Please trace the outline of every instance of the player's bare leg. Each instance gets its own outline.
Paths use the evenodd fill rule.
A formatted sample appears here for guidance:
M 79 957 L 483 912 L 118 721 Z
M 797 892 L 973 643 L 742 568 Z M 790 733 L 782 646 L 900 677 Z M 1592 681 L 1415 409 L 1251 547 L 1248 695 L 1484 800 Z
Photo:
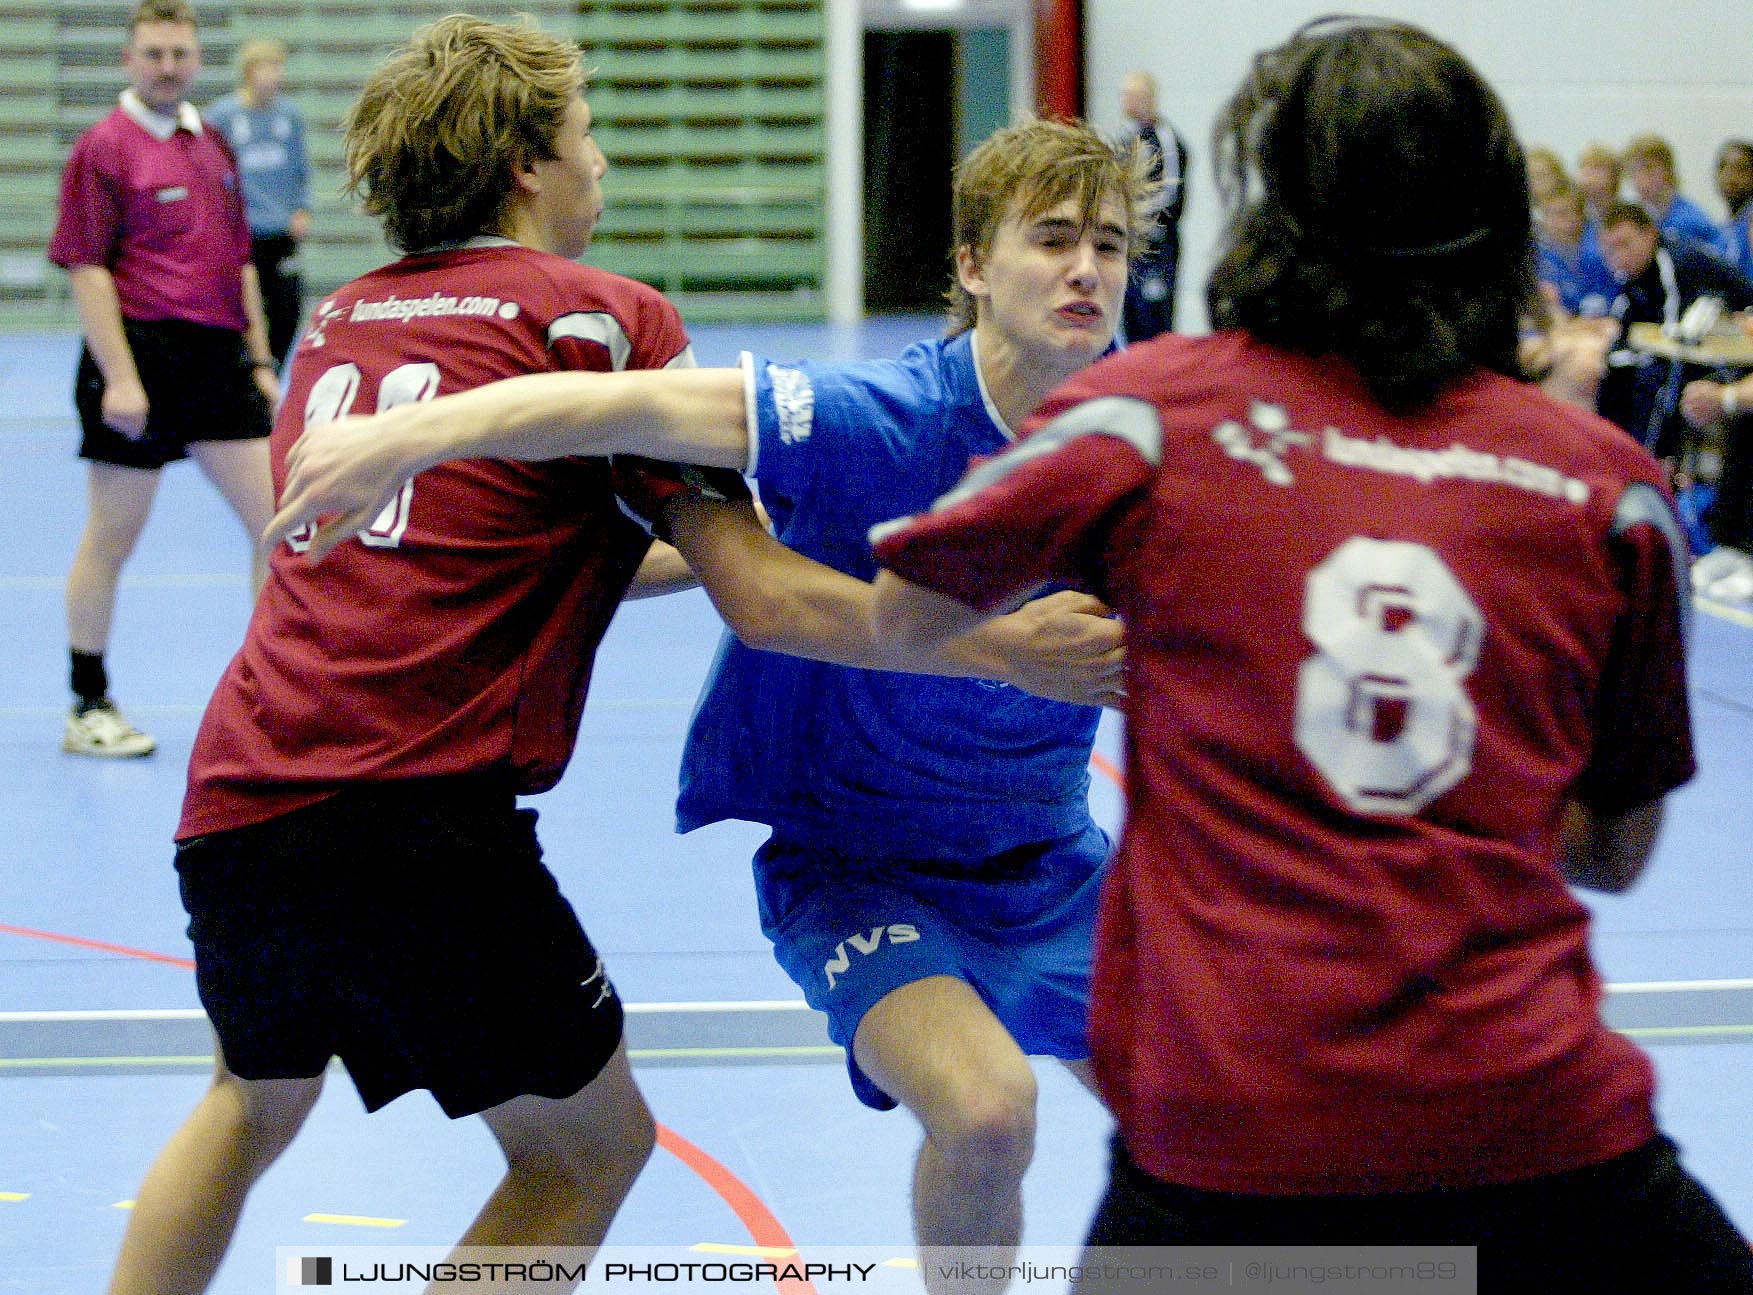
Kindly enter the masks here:
M 88 512 L 85 527 L 67 580 L 66 603 L 69 642 L 73 650 L 101 655 L 107 650 L 121 570 L 134 549 L 148 519 L 159 483 L 159 471 L 92 462 L 88 466 Z
M 900 987 L 883 997 L 862 1019 L 853 1042 L 856 1059 L 870 1079 L 914 1114 L 926 1133 L 916 1163 L 912 1200 L 915 1232 L 927 1289 L 934 1295 L 984 1295 L 1004 1289 L 1004 1278 L 967 1279 L 946 1269 L 966 1258 L 997 1268 L 1013 1262 L 1022 1231 L 1021 1181 L 1034 1152 L 1036 1081 L 1027 1059 L 1003 1025 L 967 983 L 949 976 L 935 976 Z
M 190 443 L 187 451 L 237 515 L 250 545 L 252 598 L 259 592 L 267 574 L 267 555 L 259 539 L 273 516 L 273 493 L 269 451 L 266 437 L 239 441 L 199 441 Z
M 633 1079 L 623 1043 L 602 1071 L 588 1086 L 567 1099 L 521 1096 L 482 1113 L 507 1158 L 507 1172 L 458 1244 L 462 1247 L 488 1246 L 597 1248 L 655 1145 L 655 1122 Z M 429 1291 L 482 1291 L 483 1286 L 434 1284 Z
M 197 1295 L 207 1289 L 229 1245 L 249 1190 L 298 1133 L 320 1094 L 324 1076 L 279 1080 L 246 1081 L 230 1073 L 215 1043 L 216 1063 L 213 1083 L 189 1117 L 162 1150 L 143 1183 L 131 1214 L 109 1290 L 110 1295 Z

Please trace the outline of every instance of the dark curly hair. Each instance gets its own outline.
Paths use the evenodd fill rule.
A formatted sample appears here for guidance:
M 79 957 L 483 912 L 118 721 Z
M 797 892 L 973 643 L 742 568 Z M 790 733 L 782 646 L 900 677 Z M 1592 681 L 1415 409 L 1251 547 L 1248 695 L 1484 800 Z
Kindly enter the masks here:
M 1207 289 L 1212 323 L 1246 330 L 1266 342 L 1311 354 L 1336 354 L 1353 363 L 1377 400 L 1399 412 L 1423 405 L 1451 378 L 1478 366 L 1522 377 L 1517 358 L 1518 321 L 1537 312 L 1524 158 L 1500 100 L 1455 50 L 1417 27 L 1386 20 L 1329 16 L 1304 25 L 1285 44 L 1256 56 L 1250 75 L 1217 121 L 1213 150 L 1229 216 L 1222 252 Z

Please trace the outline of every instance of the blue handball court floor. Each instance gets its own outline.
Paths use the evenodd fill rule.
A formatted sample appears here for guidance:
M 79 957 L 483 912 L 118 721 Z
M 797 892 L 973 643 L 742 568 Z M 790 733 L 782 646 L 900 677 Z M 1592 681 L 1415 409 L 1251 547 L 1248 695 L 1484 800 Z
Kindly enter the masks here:
M 83 1295 L 102 1290 L 140 1177 L 205 1087 L 210 1045 L 194 992 L 169 851 L 191 741 L 209 691 L 240 639 L 247 617 L 244 538 L 214 493 L 189 464 L 167 470 L 150 528 L 124 577 L 110 667 L 118 698 L 161 745 L 153 759 L 102 763 L 59 753 L 66 689 L 63 584 L 84 512 L 69 391 L 77 344 L 65 336 L 0 337 L 0 510 L 5 519 L 0 562 L 0 862 L 0 1292 Z M 626 1002 L 637 1073 L 666 1137 L 611 1232 L 610 1244 L 694 1247 L 707 1254 L 783 1253 L 788 1247 L 871 1246 L 904 1265 L 911 1251 L 906 1198 L 917 1134 L 908 1115 L 867 1111 L 850 1096 L 840 1055 L 771 958 L 756 923 L 747 860 L 762 834 L 740 823 L 675 837 L 671 815 L 679 744 L 720 627 L 703 595 L 692 593 L 626 605 L 605 641 L 577 756 L 560 787 L 537 800 L 549 862 L 607 960 Z M 1612 1021 L 1652 1052 L 1661 1076 L 1661 1119 L 1745 1232 L 1753 1228 L 1753 617 L 1744 608 L 1699 605 L 1691 682 L 1702 775 L 1674 798 L 1657 860 L 1630 896 L 1590 899 Z M 410 1095 L 367 1121 L 345 1077 L 336 1077 L 303 1136 L 256 1190 L 214 1290 L 235 1295 L 273 1290 L 277 1246 L 443 1245 L 460 1232 L 501 1171 L 496 1149 L 478 1120 L 449 1124 L 423 1094 Z M 1107 1117 L 1059 1067 L 1042 1063 L 1039 1150 L 1026 1187 L 1027 1243 L 1062 1247 L 1080 1240 L 1104 1177 Z M 730 363 L 741 346 L 774 356 L 842 357 L 893 352 L 934 325 L 916 318 L 847 328 L 779 327 L 696 330 L 701 363 Z M 1100 740 L 1091 794 L 1099 821 L 1118 825 L 1118 723 L 1110 717 Z

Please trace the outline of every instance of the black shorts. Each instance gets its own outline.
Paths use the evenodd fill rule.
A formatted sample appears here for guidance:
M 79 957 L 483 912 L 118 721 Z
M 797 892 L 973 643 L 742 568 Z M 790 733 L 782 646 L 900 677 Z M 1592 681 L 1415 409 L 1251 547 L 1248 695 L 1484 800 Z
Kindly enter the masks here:
M 231 330 L 179 321 L 124 321 L 124 329 L 148 402 L 148 418 L 143 434 L 133 441 L 103 423 L 101 408 L 105 381 L 88 347 L 81 350 L 74 397 L 83 433 L 80 458 L 126 467 L 156 469 L 184 457 L 191 442 L 257 439 L 269 435 L 272 419 L 269 405 L 257 387 L 241 334 Z
M 1109 1185 L 1090 1230 L 1089 1246 L 1478 1246 L 1478 1291 L 1578 1295 L 1595 1292 L 1686 1292 L 1690 1295 L 1753 1295 L 1753 1253 L 1712 1196 L 1679 1164 L 1673 1141 L 1662 1136 L 1603 1164 L 1501 1185 L 1380 1195 L 1268 1196 L 1203 1191 L 1160 1181 L 1138 1168 L 1116 1136 Z M 1102 1291 L 1100 1283 L 1081 1283 L 1079 1293 Z
M 533 810 L 519 810 L 510 792 L 479 780 L 451 778 L 360 786 L 266 822 L 191 840 L 178 848 L 176 864 L 195 951 L 198 990 L 232 1072 L 249 1080 L 319 1075 L 334 1055 L 342 1058 L 368 1111 L 416 1088 L 429 1088 L 451 1118 L 483 1111 L 522 1094 L 567 1098 L 593 1080 L 615 1052 L 622 1035 L 622 1007 L 598 956 L 541 858 Z

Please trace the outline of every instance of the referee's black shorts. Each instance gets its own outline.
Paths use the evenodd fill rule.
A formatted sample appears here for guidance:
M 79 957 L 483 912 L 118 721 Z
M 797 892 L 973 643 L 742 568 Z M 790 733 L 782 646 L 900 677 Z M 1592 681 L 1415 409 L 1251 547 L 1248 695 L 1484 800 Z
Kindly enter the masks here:
M 185 456 L 190 442 L 244 440 L 266 437 L 271 429 L 271 412 L 254 379 L 240 332 L 181 321 L 124 321 L 124 331 L 148 400 L 148 416 L 143 435 L 131 440 L 103 423 L 101 408 L 105 382 L 88 346 L 82 350 L 75 385 L 75 401 L 83 431 L 80 458 L 126 467 L 156 469 Z
M 596 953 L 541 858 L 533 810 L 519 810 L 511 793 L 482 780 L 451 778 L 362 785 L 269 821 L 184 842 L 175 860 L 196 957 L 197 987 L 232 1072 L 246 1079 L 302 1078 L 319 1074 L 333 1056 L 341 1057 L 369 1111 L 415 1088 L 429 1088 L 451 1118 L 484 1111 L 518 1095 L 569 1097 L 595 1078 L 620 1043 L 623 1009 Z

